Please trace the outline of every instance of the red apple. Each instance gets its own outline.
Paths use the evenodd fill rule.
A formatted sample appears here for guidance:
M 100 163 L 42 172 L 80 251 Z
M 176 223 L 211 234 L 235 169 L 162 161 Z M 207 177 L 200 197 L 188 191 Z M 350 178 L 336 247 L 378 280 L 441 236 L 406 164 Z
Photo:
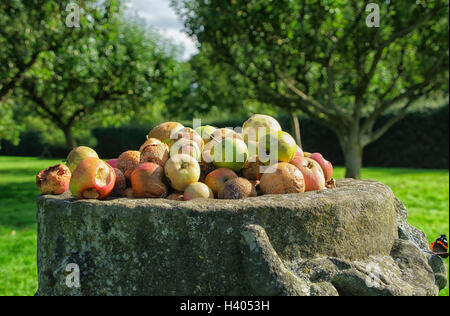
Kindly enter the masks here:
M 323 171 L 319 164 L 315 161 L 309 158 L 304 157 L 301 164 L 291 163 L 294 165 L 300 170 L 303 175 L 305 182 L 305 192 L 311 191 L 322 190 L 325 188 L 325 180 Z
M 323 171 L 325 178 L 326 181 L 330 181 L 332 179 L 333 173 L 333 166 L 329 161 L 325 160 L 323 156 L 319 153 L 315 153 L 311 154 L 310 157 L 308 157 L 316 161 L 321 167 Z
M 91 157 L 82 160 L 72 175 L 70 183 L 70 190 L 75 198 L 80 199 L 105 199 L 112 191 L 114 187 L 116 179 L 116 175 L 113 168 L 98 158 Z
M 63 193 L 67 191 L 69 187 L 71 177 L 71 173 L 69 169 L 66 165 L 60 164 L 48 168 L 40 172 L 36 177 L 36 184 L 40 191 L 44 194 L 49 194 L 58 195 Z
M 106 163 L 108 164 L 113 168 L 117 168 L 117 163 L 118 159 L 109 159 L 111 160 L 107 160 Z
M 302 150 L 298 145 L 297 147 L 297 151 L 295 157 L 289 162 L 292 164 L 297 165 L 301 165 L 303 160 L 304 154 Z
M 205 183 L 212 190 L 216 198 L 221 198 L 224 187 L 226 182 L 231 179 L 238 178 L 238 176 L 233 170 L 225 168 L 220 168 L 213 171 L 206 176 Z

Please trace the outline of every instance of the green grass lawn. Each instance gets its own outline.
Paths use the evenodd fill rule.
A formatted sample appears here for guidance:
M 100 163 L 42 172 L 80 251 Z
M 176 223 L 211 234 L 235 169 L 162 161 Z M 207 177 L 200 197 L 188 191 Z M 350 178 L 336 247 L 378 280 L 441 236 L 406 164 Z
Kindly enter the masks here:
M 35 158 L 9 157 L 0 157 L 0 295 L 33 295 L 37 289 L 36 248 L 35 198 L 40 194 L 35 185 L 35 175 L 41 170 L 53 164 L 61 163 L 61 160 L 47 160 Z M 398 198 L 403 201 L 409 212 L 409 222 L 425 232 L 430 242 L 443 233 L 449 235 L 449 170 L 435 170 L 372 168 L 365 168 L 362 173 L 362 178 L 377 180 L 389 185 Z M 337 168 L 335 175 L 337 179 L 343 177 L 345 171 L 341 168 Z M 446 289 L 442 291 L 441 295 L 449 296 L 448 285 Z

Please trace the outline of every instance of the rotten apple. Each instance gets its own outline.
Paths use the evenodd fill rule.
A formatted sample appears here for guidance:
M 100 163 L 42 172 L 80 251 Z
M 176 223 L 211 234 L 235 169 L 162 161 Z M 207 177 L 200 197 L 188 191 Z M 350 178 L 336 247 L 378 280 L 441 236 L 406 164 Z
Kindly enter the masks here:
M 90 157 L 81 161 L 73 173 L 70 183 L 70 190 L 73 196 L 78 199 L 105 199 L 112 191 L 114 187 L 116 179 L 116 175 L 113 168 L 98 158 Z
M 36 177 L 36 185 L 43 195 L 44 194 L 60 195 L 67 191 L 69 187 L 71 177 L 71 173 L 69 169 L 66 165 L 60 164 L 48 168 L 40 172 Z

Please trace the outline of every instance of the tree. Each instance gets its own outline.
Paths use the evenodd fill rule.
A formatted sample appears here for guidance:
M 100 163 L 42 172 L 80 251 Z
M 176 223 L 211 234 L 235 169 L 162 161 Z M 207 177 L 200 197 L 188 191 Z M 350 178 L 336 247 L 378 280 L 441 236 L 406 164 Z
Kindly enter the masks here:
M 230 1 L 214 0 L 171 0 L 184 21 L 187 33 L 198 40 L 199 44 L 212 46 L 214 63 L 229 65 L 246 80 L 249 88 L 258 100 L 289 111 L 300 110 L 335 132 L 343 149 L 348 177 L 359 178 L 364 147 L 381 137 L 390 127 L 403 118 L 410 107 L 420 98 L 448 84 L 448 1 L 385 1 L 380 4 L 380 27 L 369 27 L 366 23 L 369 14 L 363 1 L 332 0 L 325 2 L 318 0 L 301 1 L 287 0 L 234 0 Z M 395 116 L 386 123 L 380 124 L 378 118 L 388 111 L 394 112 Z
M 100 124 L 118 124 L 128 121 L 134 113 L 150 106 L 152 101 L 158 97 L 159 87 L 163 85 L 175 62 L 174 58 L 158 46 L 158 41 L 153 34 L 138 24 L 124 21 L 120 12 L 120 2 L 111 1 L 106 6 L 95 6 L 85 9 L 80 29 L 75 29 L 66 40 L 64 46 L 59 46 L 50 51 L 42 53 L 34 65 L 24 76 L 22 83 L 15 93 L 15 103 L 20 105 L 24 110 L 31 110 L 37 115 L 52 122 L 64 133 L 68 150 L 77 145 L 73 134 L 73 129 L 76 125 L 88 128 Z M 95 16 L 96 23 L 92 23 L 92 16 Z M 89 28 L 89 32 L 82 31 Z
M 24 74 L 35 64 L 41 53 L 51 51 L 61 46 L 69 39 L 74 30 L 73 28 L 66 27 L 65 23 L 66 7 L 67 3 L 53 0 L 30 0 L 26 1 L 14 0 L 0 2 L 0 106 L 7 96 L 11 94 L 24 78 Z M 81 0 L 77 2 L 80 6 L 87 8 L 96 4 L 97 0 Z M 79 33 L 89 31 L 89 29 L 79 30 Z M 95 15 L 92 22 L 96 22 Z

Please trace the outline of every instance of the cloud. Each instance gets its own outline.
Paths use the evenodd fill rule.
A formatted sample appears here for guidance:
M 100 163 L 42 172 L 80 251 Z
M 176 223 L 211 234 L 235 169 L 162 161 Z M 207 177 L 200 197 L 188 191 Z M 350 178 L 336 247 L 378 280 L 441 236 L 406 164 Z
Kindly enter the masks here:
M 170 7 L 170 0 L 129 0 L 128 7 L 131 12 L 136 12 L 141 18 L 145 19 L 149 26 L 151 26 L 158 30 L 163 36 L 172 40 L 175 44 L 184 46 L 184 50 L 183 59 L 187 59 L 193 55 L 198 51 L 196 46 L 192 40 L 183 31 L 183 25 L 176 14 L 173 8 Z

